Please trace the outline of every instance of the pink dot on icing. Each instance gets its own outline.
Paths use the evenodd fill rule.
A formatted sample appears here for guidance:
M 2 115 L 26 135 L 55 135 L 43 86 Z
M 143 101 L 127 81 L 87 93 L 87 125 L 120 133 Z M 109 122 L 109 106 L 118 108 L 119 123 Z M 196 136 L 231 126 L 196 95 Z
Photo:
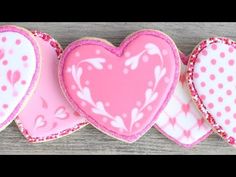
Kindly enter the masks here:
M 206 85 L 206 83 L 205 82 L 201 82 L 201 87 L 205 87 Z
M 225 109 L 226 112 L 230 112 L 231 108 L 228 106 L 226 106 Z
M 4 37 L 6 36 L 2 37 L 1 41 L 2 39 L 2 42 L 4 42 L 6 41 L 6 37 Z
M 206 50 L 203 50 L 202 53 L 205 57 L 208 53 Z
M 217 117 L 219 117 L 223 114 L 221 112 L 217 112 Z
M 223 102 L 223 98 L 222 97 L 218 97 L 218 100 L 219 102 Z
M 201 100 L 205 100 L 206 96 L 204 95 L 202 95 L 200 96 Z
M 210 77 L 211 80 L 214 80 L 215 79 L 215 75 L 213 74 L 211 74 Z
M 7 89 L 7 88 L 4 84 L 1 88 L 2 91 L 6 91 Z
M 234 99 L 234 103 L 236 104 L 236 99 Z
M 207 71 L 206 70 L 206 67 L 203 66 L 199 69 L 203 72 Z
M 227 79 L 230 83 L 233 79 L 233 76 L 228 76 Z
M 221 83 L 219 83 L 218 86 L 218 88 L 221 88 L 219 89 L 223 88 L 223 84 Z
M 212 44 L 211 47 L 214 51 L 215 50 L 217 49 L 217 45 L 216 44 Z
M 23 79 L 21 82 L 22 85 L 25 85 L 26 83 L 25 79 L 24 81 Z
M 225 57 L 225 53 L 223 52 L 221 52 L 220 55 L 221 58 L 224 58 Z
M 229 125 L 230 124 L 230 120 L 228 119 L 226 119 L 225 122 L 226 125 Z
M 196 63 L 200 63 L 201 62 L 200 58 L 197 58 L 196 61 Z
M 236 120 L 236 113 L 234 113 L 233 116 Z
M 15 45 L 20 45 L 21 44 L 21 40 L 19 39 L 17 39 L 15 43 L 17 44 Z
M 212 109 L 214 106 L 214 104 L 213 103 L 209 103 L 208 106 L 208 108 Z
M 6 109 L 8 108 L 8 105 L 7 104 L 3 104 L 3 108 Z
M 2 63 L 3 65 L 7 65 L 8 63 L 8 61 L 7 60 L 3 60 Z
M 210 89 L 209 92 L 210 94 L 214 94 L 214 89 Z
M 231 47 L 230 46 L 228 50 L 231 54 L 232 53 L 234 49 Z
M 224 72 L 224 68 L 222 67 L 221 67 L 218 69 L 220 73 L 223 73 Z
M 22 58 L 23 61 L 26 61 L 28 58 L 25 54 Z
M 234 127 L 233 130 L 234 133 L 236 133 L 236 127 Z
M 211 62 L 212 65 L 215 65 L 216 64 L 216 60 L 214 59 L 212 59 Z
M 231 95 L 232 93 L 232 91 L 231 90 L 227 90 L 226 93 L 227 95 Z
M 199 74 L 197 73 L 195 73 L 193 74 L 194 78 L 198 78 L 199 76 Z
M 232 66 L 234 65 L 234 60 L 232 59 L 231 58 L 228 62 L 229 65 Z

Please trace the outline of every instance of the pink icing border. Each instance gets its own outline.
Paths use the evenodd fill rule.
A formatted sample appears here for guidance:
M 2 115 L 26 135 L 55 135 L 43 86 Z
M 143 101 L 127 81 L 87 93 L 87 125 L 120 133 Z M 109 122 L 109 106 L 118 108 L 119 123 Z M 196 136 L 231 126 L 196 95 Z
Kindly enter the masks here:
M 209 45 L 214 43 L 221 42 L 221 43 L 229 45 L 236 49 L 236 42 L 235 42 L 230 39 L 222 37 L 215 37 L 211 38 L 201 41 L 195 49 L 194 49 L 189 58 L 187 71 L 186 78 L 188 82 L 189 89 L 193 99 L 198 108 L 203 114 L 212 127 L 212 129 L 231 145 L 236 146 L 236 142 L 234 138 L 228 135 L 220 125 L 216 123 L 215 119 L 214 118 L 208 111 L 206 107 L 198 94 L 197 89 L 196 91 L 195 86 L 193 80 L 194 67 L 197 59 L 198 54 Z
M 116 47 L 108 44 L 102 39 L 82 39 L 75 41 L 68 45 L 66 49 L 65 49 L 61 59 L 59 63 L 58 74 L 59 82 L 65 96 L 74 109 L 79 112 L 87 118 L 88 122 L 101 131 L 106 134 L 113 137 L 125 142 L 131 143 L 137 140 L 147 132 L 155 123 L 161 111 L 164 109 L 173 93 L 178 82 L 180 71 L 179 73 L 180 68 L 180 64 L 179 62 L 180 58 L 178 50 L 174 42 L 170 37 L 165 34 L 161 32 L 156 30 L 147 29 L 145 30 L 138 31 L 130 35 L 121 43 L 119 47 Z M 172 49 L 173 52 L 175 57 L 174 59 L 176 68 L 174 76 L 174 80 L 168 94 L 159 110 L 157 112 L 151 122 L 140 132 L 130 136 L 126 136 L 110 130 L 105 127 L 98 124 L 98 122 L 88 115 L 78 106 L 76 104 L 73 100 L 68 94 L 65 87 L 63 77 L 63 71 L 64 61 L 68 54 L 74 49 L 79 46 L 84 45 L 97 45 L 102 47 L 114 54 L 114 55 L 121 56 L 124 50 L 129 44 L 131 42 L 135 39 L 142 35 L 151 35 L 160 38 L 169 44 Z
M 201 137 L 194 142 L 190 144 L 185 144 L 181 143 L 176 139 L 173 137 L 169 135 L 164 131 L 163 131 L 161 127 L 160 127 L 156 124 L 155 123 L 154 127 L 165 136 L 169 139 L 171 140 L 180 146 L 184 147 L 185 148 L 192 148 L 196 145 L 205 140 L 208 136 L 212 134 L 212 130 L 211 130 Z M 188 61 L 188 56 L 186 56 L 183 52 L 179 51 L 179 52 L 181 59 L 182 63 L 185 65 L 187 65 Z
M 14 32 L 18 33 L 22 35 L 30 41 L 34 48 L 34 50 L 36 57 L 36 68 L 34 73 L 29 87 L 25 94 L 18 104 L 14 110 L 10 115 L 4 122 L 0 124 L 0 131 L 1 131 L 5 128 L 15 119 L 17 115 L 20 111 L 26 102 L 28 98 L 32 95 L 35 88 L 38 80 L 39 78 L 41 63 L 41 57 L 39 51 L 39 47 L 37 43 L 37 41 L 35 41 L 32 34 L 27 30 L 23 28 L 11 25 L 3 25 L 5 26 L 0 26 L 0 33 L 3 32 Z
M 47 136 L 37 137 L 33 137 L 29 134 L 27 129 L 25 129 L 21 121 L 20 120 L 19 115 L 15 120 L 16 123 L 19 129 L 24 136 L 30 143 L 34 143 L 45 142 L 57 139 L 65 136 L 71 134 L 89 124 L 86 122 L 82 122 L 75 125 L 74 127 L 63 130 L 61 132 L 52 134 Z M 55 51 L 57 54 L 58 59 L 60 59 L 60 57 L 63 51 L 63 49 L 58 41 L 57 41 L 48 34 L 35 30 L 33 30 L 32 33 L 33 35 L 41 38 L 45 41 L 50 43 L 50 44 L 55 50 Z

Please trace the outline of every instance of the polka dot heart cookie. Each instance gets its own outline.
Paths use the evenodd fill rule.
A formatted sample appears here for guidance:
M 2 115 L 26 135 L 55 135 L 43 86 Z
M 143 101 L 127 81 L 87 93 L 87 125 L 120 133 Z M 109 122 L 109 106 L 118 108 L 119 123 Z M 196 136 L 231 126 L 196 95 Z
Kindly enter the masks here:
M 2 130 L 13 121 L 21 110 L 25 105 L 32 94 L 35 88 L 37 82 L 39 78 L 39 74 L 41 66 L 41 57 L 38 44 L 31 32 L 25 29 L 18 27 L 8 25 L 10 26 L 0 26 L 0 130 Z
M 190 93 L 189 94 L 186 78 L 186 70 L 187 72 L 186 65 L 189 59 L 184 54 L 180 53 L 182 61 L 181 64 L 181 71 L 180 78 L 175 91 L 171 99 L 164 110 L 159 116 L 154 127 L 167 137 L 176 143 L 186 148 L 191 148 L 205 139 L 212 133 L 211 127 L 203 117 L 201 113 L 197 108 L 192 100 Z
M 59 58 L 63 50 L 58 42 L 49 35 L 38 31 L 34 31 L 33 33 L 40 47 L 41 52 L 42 56 L 42 70 L 40 79 L 37 87 L 34 94 L 29 101 L 27 105 L 24 109 L 18 116 L 15 120 L 19 128 L 28 141 L 33 143 L 42 142 L 53 140 L 72 133 L 77 130 L 87 125 L 85 118 L 81 117 L 78 113 L 73 110 L 69 104 L 61 91 L 58 81 L 57 76 L 57 69 Z M 26 57 L 21 59 L 25 62 L 29 59 Z
M 160 31 L 150 30 L 142 30 L 129 35 L 118 48 L 103 39 L 85 38 L 71 43 L 65 50 L 59 64 L 59 81 L 62 89 L 65 95 L 75 110 L 85 116 L 89 123 L 106 134 L 123 141 L 131 143 L 137 140 L 149 130 L 154 124 L 159 115 L 165 107 L 174 91 L 179 78 L 180 62 L 179 64 L 180 57 L 176 46 L 170 37 Z
M 230 144 L 235 146 L 236 144 L 235 137 L 236 139 L 236 70 L 236 43 L 228 38 L 211 38 L 201 42 L 193 51 L 189 58 L 187 76 L 188 83 L 189 87 L 193 100 L 196 104 L 205 117 L 212 126 L 215 131 Z

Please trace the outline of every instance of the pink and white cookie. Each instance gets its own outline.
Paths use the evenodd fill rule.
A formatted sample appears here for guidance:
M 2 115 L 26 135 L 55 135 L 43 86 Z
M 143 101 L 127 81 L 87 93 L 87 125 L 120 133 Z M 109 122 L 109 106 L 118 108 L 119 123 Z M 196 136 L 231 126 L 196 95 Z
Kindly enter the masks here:
M 201 113 L 197 108 L 192 99 L 188 89 L 186 78 L 186 73 L 187 69 L 186 66 L 187 62 L 187 58 L 184 54 L 180 53 L 182 61 L 180 78 L 176 89 L 171 99 L 168 104 L 164 110 L 159 116 L 158 120 L 156 121 L 155 128 L 171 140 L 178 144 L 178 145 L 182 146 L 186 148 L 191 148 L 195 145 L 206 139 L 212 132 L 211 127 L 204 118 Z
M 25 105 L 29 98 L 32 94 L 36 86 L 39 76 L 41 64 L 41 57 L 38 44 L 31 32 L 23 28 L 15 26 L 8 25 L 6 26 L 0 26 L 0 130 L 2 130 L 12 122 L 16 117 L 21 110 Z
M 83 117 L 79 116 L 79 114 L 73 110 L 67 101 L 62 92 L 59 85 L 57 76 L 58 60 L 63 50 L 58 42 L 53 39 L 50 35 L 37 31 L 33 32 L 38 43 L 39 43 L 42 55 L 42 72 L 40 80 L 34 94 L 30 100 L 28 104 L 15 120 L 19 128 L 28 141 L 33 143 L 42 142 L 53 140 L 72 133 L 88 124 Z
M 180 57 L 176 46 L 170 37 L 160 31 L 152 30 L 141 30 L 130 35 L 121 43 L 119 47 L 115 47 L 103 39 L 93 38 L 85 38 L 71 43 L 65 50 L 60 61 L 59 68 L 59 80 L 62 90 L 74 109 L 83 114 L 92 125 L 106 134 L 123 141 L 131 143 L 137 140 L 149 130 L 153 126 L 161 112 L 165 107 L 174 91 L 179 78 L 179 73 L 180 67 L 179 63 Z
M 236 43 L 230 39 L 221 37 L 215 37 L 203 41 L 195 48 L 190 56 L 188 64 L 187 78 L 190 91 L 192 95 L 193 100 L 196 104 L 205 117 L 212 126 L 215 131 L 230 144 L 235 146 L 236 144 L 235 137 L 236 139 L 236 91 L 235 93 L 236 85 Z

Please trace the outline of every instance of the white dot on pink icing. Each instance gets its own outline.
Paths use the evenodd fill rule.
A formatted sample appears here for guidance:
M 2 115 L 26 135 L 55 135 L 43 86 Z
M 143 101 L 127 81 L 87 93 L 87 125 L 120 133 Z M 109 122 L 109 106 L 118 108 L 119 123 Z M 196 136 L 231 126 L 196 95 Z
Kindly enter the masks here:
M 112 64 L 110 64 L 106 67 L 110 70 L 112 70 Z
M 79 51 L 78 53 L 77 51 L 75 54 L 76 57 L 79 57 L 80 55 Z
M 71 72 L 71 68 L 69 66 L 67 69 L 68 74 L 69 73 Z
M 146 55 L 145 54 L 142 58 L 143 62 L 148 62 L 149 61 L 149 57 Z
M 125 57 L 130 57 L 131 53 L 130 55 L 130 52 L 125 52 Z
M 126 68 L 124 68 L 123 71 L 124 74 L 128 74 L 129 70 Z
M 99 55 L 101 52 L 98 48 L 96 51 L 96 55 L 97 53 Z
M 164 50 L 163 48 L 162 53 L 165 57 L 168 53 L 169 52 L 165 49 Z

